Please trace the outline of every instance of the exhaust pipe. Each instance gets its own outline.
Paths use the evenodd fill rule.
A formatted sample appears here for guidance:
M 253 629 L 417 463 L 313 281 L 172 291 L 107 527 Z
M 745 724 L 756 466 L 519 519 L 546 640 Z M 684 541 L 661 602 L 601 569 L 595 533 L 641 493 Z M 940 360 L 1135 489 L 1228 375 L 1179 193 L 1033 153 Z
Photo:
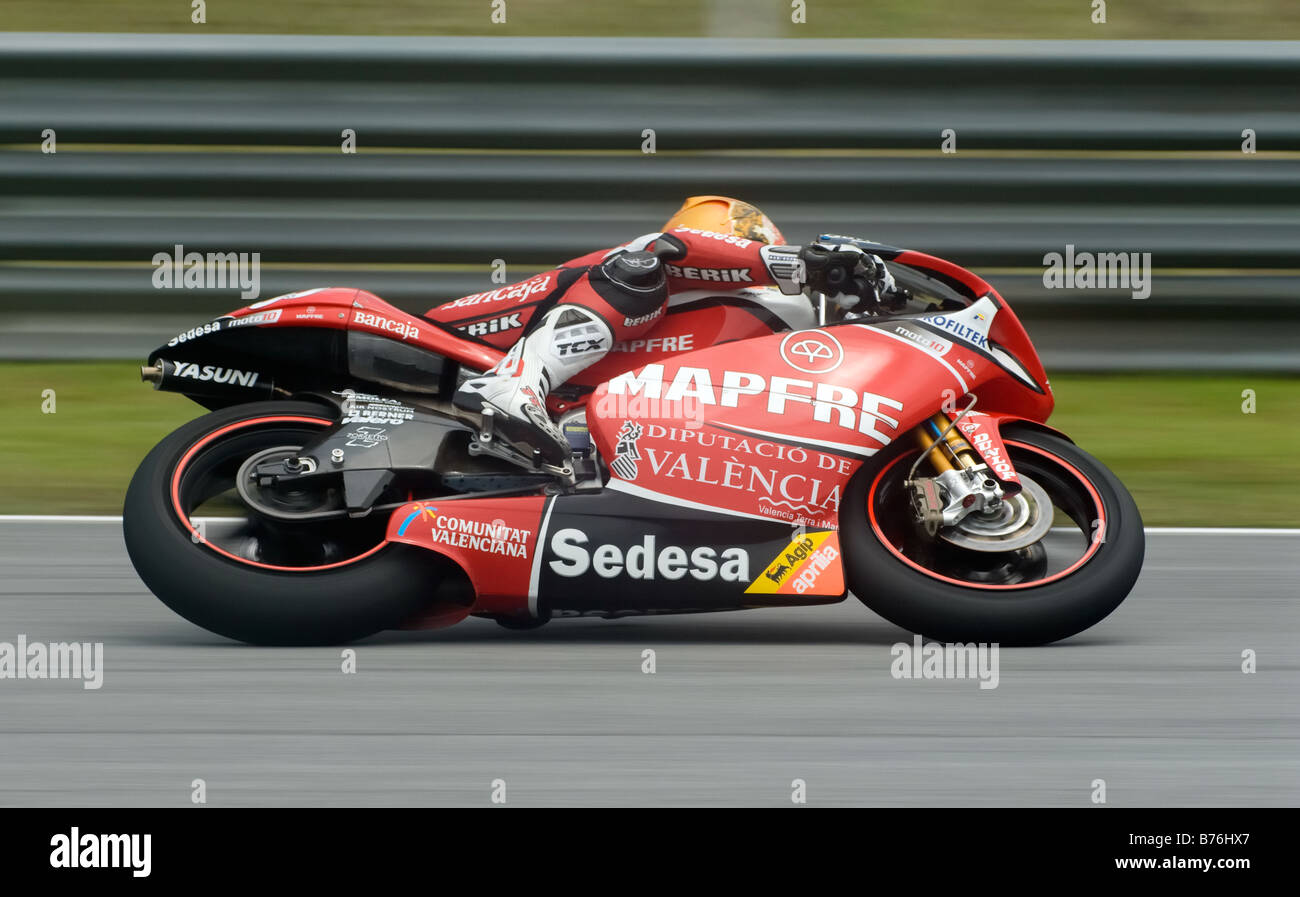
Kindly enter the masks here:
M 155 390 L 178 392 L 190 396 L 256 396 L 260 398 L 270 398 L 275 392 L 274 381 L 257 371 L 230 368 L 219 365 L 169 361 L 164 359 L 158 359 L 155 365 L 140 367 L 141 380 L 152 384 Z

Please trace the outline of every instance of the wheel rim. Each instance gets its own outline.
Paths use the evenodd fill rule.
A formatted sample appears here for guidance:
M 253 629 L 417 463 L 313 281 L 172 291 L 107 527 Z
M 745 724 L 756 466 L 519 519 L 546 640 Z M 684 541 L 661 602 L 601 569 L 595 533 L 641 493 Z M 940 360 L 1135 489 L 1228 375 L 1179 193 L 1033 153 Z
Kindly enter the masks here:
M 345 521 L 345 527 L 334 521 L 313 524 L 288 522 L 253 513 L 241 497 L 237 479 L 248 457 L 277 448 L 301 446 L 334 422 L 330 418 L 299 415 L 274 415 L 237 422 L 210 432 L 189 447 L 173 471 L 170 484 L 171 506 L 177 521 L 194 543 L 230 560 L 261 569 L 297 573 L 328 570 L 352 564 L 379 551 L 385 544 L 385 522 L 377 515 L 375 520 Z
M 922 539 L 915 530 L 901 483 L 918 452 L 906 452 L 892 459 L 874 478 L 867 496 L 867 521 L 875 538 L 902 563 L 938 581 L 975 589 L 1009 591 L 1038 587 L 1071 575 L 1094 557 L 1105 540 L 1106 522 L 1105 507 L 1093 482 L 1073 464 L 1041 448 L 1014 440 L 1004 441 L 1018 472 L 1035 490 L 1046 494 L 1053 508 L 1051 531 L 1039 541 L 1004 553 L 976 552 L 951 543 Z

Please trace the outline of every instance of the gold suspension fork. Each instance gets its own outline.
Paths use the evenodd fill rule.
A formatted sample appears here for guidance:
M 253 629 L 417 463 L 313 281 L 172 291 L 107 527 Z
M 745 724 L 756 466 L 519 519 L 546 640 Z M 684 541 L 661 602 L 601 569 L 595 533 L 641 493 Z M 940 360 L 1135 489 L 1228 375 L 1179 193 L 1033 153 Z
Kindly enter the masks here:
M 950 418 L 940 411 L 914 430 L 922 450 L 910 469 L 905 483 L 911 492 L 912 505 L 918 521 L 932 538 L 937 534 L 944 519 L 944 502 L 934 478 L 916 479 L 916 472 L 922 462 L 928 458 L 937 475 L 941 476 L 947 472 L 972 468 L 980 463 L 969 443 L 961 437 L 956 424 L 975 407 L 976 397 L 971 395 L 971 403 L 955 418 Z
M 958 468 L 969 469 L 977 466 L 980 462 L 969 443 L 960 435 L 952 420 L 946 414 L 939 412 L 915 430 L 917 440 L 923 451 L 922 458 L 928 458 L 936 473 L 941 474 Z M 930 423 L 939 433 L 944 435 L 942 442 L 931 432 Z

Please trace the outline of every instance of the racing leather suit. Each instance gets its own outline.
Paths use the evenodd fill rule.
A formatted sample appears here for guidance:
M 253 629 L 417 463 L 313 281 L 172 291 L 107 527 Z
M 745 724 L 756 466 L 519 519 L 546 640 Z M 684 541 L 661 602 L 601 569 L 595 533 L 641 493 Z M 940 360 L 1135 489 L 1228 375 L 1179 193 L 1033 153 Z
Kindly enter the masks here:
M 485 375 L 464 382 L 453 398 L 457 407 L 481 413 L 490 406 L 495 425 L 510 442 L 532 448 L 546 463 L 563 464 L 569 455 L 568 443 L 545 409 L 548 392 L 606 355 L 616 343 L 641 337 L 662 318 L 670 296 L 681 291 L 705 289 L 724 291 L 757 286 L 774 286 L 791 296 L 806 288 L 831 293 L 857 304 L 869 292 L 877 298 L 894 285 L 881 260 L 847 244 L 771 245 L 755 240 L 681 226 L 671 231 L 647 234 L 621 246 L 575 258 L 553 270 L 495 290 L 468 296 L 439 308 L 438 312 L 458 311 L 448 322 L 467 334 L 499 344 L 508 343 L 522 327 L 524 336 L 513 343 L 500 363 Z

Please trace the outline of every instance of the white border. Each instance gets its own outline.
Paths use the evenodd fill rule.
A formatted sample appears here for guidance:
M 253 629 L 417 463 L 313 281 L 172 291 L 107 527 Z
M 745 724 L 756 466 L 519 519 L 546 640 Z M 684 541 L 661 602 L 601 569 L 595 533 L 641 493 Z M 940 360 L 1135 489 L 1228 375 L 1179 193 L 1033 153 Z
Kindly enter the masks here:
M 547 501 L 535 544 L 533 561 L 530 572 L 530 579 L 528 595 L 528 604 L 530 615 L 535 618 L 538 616 L 537 604 L 538 600 L 540 570 L 549 528 L 549 523 L 557 496 L 550 496 Z

